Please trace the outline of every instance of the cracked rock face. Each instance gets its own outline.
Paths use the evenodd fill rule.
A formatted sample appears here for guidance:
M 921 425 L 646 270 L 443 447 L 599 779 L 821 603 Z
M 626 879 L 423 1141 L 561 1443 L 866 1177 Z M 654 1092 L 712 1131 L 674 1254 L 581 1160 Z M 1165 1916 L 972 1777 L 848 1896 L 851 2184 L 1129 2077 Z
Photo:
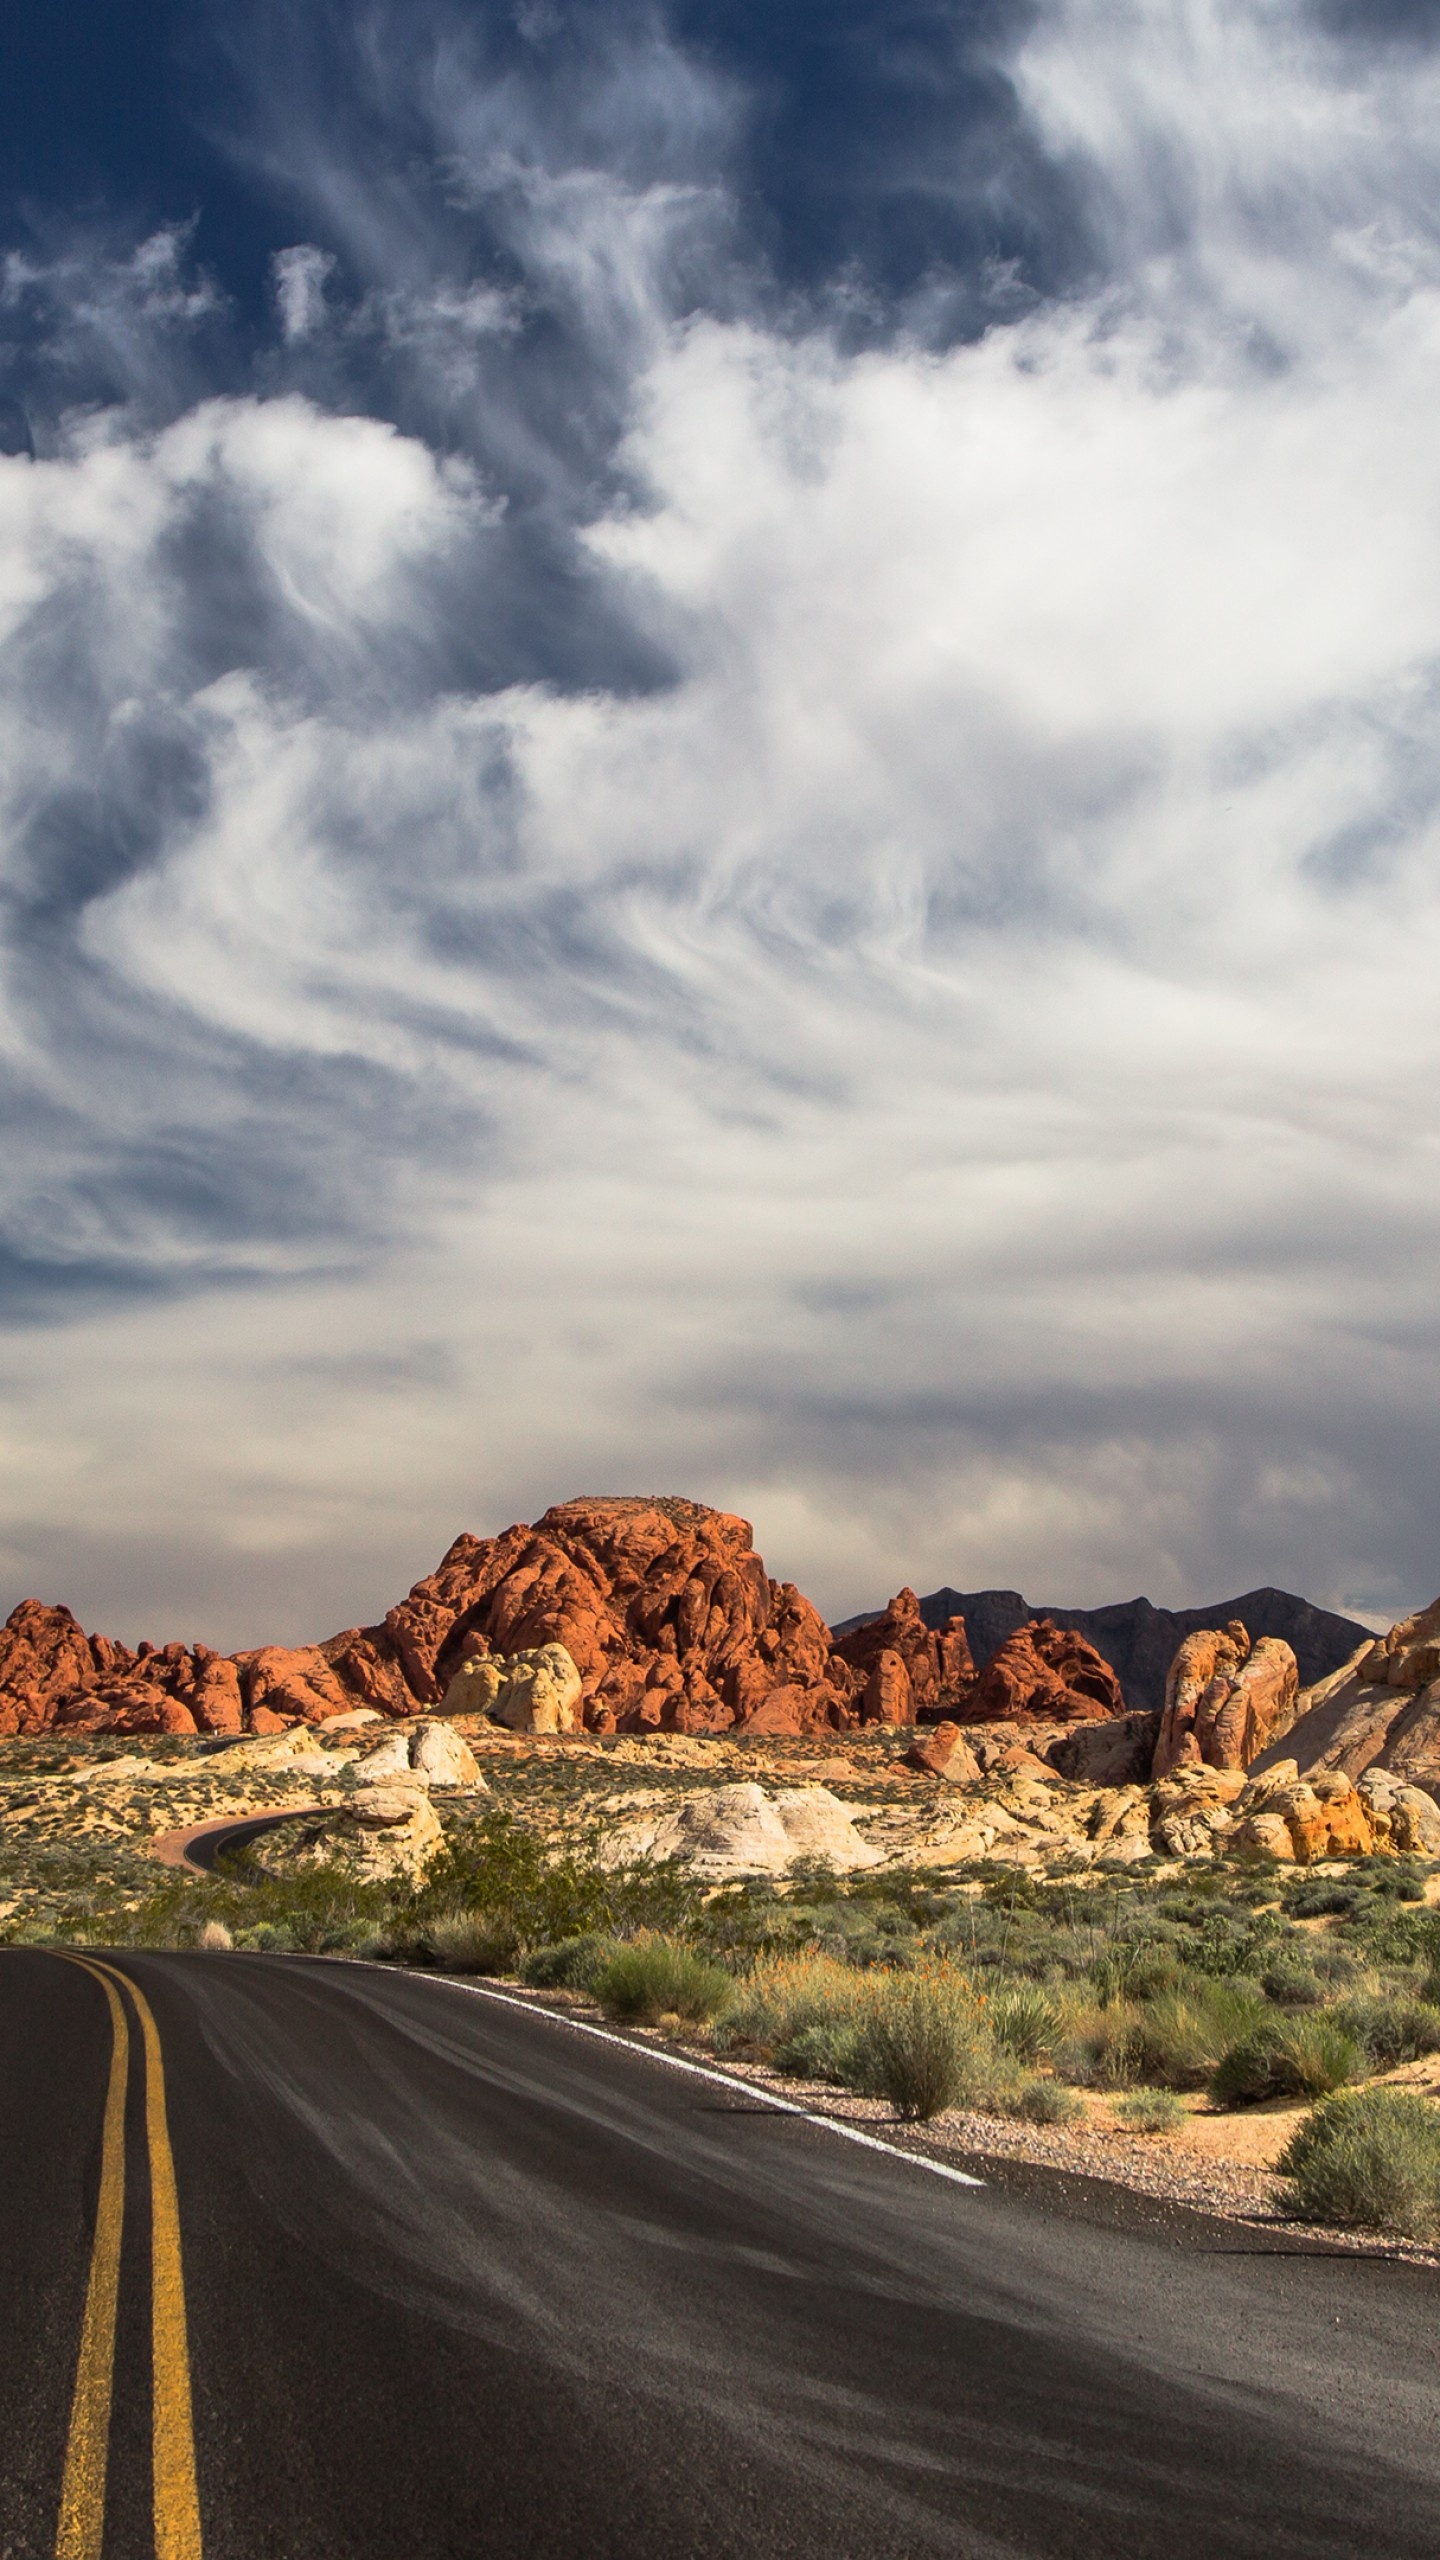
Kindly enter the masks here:
M 1223 1630 L 1196 1630 L 1181 1643 L 1168 1677 L 1153 1772 L 1157 1780 L 1184 1766 L 1206 1766 L 1223 1770 L 1246 1770 L 1267 1748 L 1288 1732 L 1298 1712 L 1299 1683 L 1295 1652 L 1282 1638 L 1262 1638 L 1252 1646 L 1246 1629 L 1237 1620 Z
M 1297 1716 L 1276 1751 L 1263 1753 L 1256 1767 L 1263 1769 L 1281 1754 L 1294 1757 L 1303 1775 L 1334 1769 L 1357 1781 L 1372 1769 L 1391 1776 L 1401 1784 L 1440 1798 L 1440 1604 L 1439 1600 L 1361 1648 L 1334 1674 L 1301 1694 Z

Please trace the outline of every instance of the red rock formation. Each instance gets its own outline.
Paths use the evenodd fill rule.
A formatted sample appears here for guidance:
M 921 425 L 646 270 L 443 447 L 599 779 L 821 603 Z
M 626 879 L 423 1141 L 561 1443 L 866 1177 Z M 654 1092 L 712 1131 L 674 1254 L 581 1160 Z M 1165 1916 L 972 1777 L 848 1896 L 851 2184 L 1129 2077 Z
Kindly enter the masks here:
M 1251 1648 L 1246 1630 L 1237 1620 L 1225 1630 L 1199 1630 L 1184 1639 L 1171 1668 L 1152 1774 L 1159 1779 L 1184 1766 L 1200 1764 L 1220 1769 L 1247 1770 L 1270 1745 L 1288 1732 L 1296 1716 L 1299 1687 L 1297 1662 L 1292 1648 L 1283 1639 L 1263 1638 Z
M 269 1646 L 233 1657 L 252 1730 L 255 1712 L 263 1707 L 279 1720 L 313 1723 L 342 1712 L 357 1703 L 340 1682 L 325 1655 L 318 1647 L 291 1649 Z
M 412 1705 L 439 1699 L 468 1649 L 510 1653 L 557 1641 L 567 1647 L 581 1674 L 590 1729 L 642 1730 L 800 1732 L 851 1722 L 854 1671 L 833 1658 L 827 1626 L 793 1585 L 769 1580 L 744 1520 L 678 1499 L 610 1498 L 558 1504 L 533 1526 L 516 1526 L 495 1539 L 459 1538 L 440 1566 L 377 1626 L 348 1633 L 323 1648 L 333 1671 L 378 1704 L 384 1682 L 403 1677 Z
M 1247 1629 L 1237 1619 L 1223 1629 L 1199 1629 L 1184 1637 L 1167 1674 L 1164 1705 L 1152 1772 L 1158 1781 L 1180 1765 L 1200 1763 L 1202 1755 L 1194 1730 L 1197 1706 L 1215 1678 L 1229 1676 L 1249 1657 L 1250 1641 Z
M 68 1608 L 26 1598 L 14 1608 L 0 1636 L 0 1733 L 28 1733 L 44 1730 L 53 1720 L 57 1702 L 78 1692 L 92 1691 L 100 1680 L 135 1663 L 128 1649 L 101 1638 L 88 1638 Z
M 903 1587 L 879 1617 L 834 1640 L 834 1655 L 858 1674 L 863 1685 L 867 1684 L 883 1654 L 899 1657 L 908 1678 L 911 1713 L 919 1715 L 949 1711 L 974 1679 L 974 1668 L 963 1619 L 953 1616 L 938 1634 L 925 1625 L 914 1590 Z M 880 1719 L 884 1721 L 909 1721 L 908 1716 Z
M 1023 1624 L 1010 1636 L 952 1711 L 963 1722 L 1099 1719 L 1125 1715 L 1125 1703 L 1117 1677 L 1096 1649 L 1082 1637 L 1045 1619 Z
M 348 1628 L 319 1647 L 259 1647 L 225 1659 L 202 1646 L 128 1647 L 85 1635 L 68 1610 L 24 1601 L 0 1636 L 0 1730 L 271 1731 L 364 1704 L 396 1716 L 438 1703 L 465 1656 L 564 1644 L 582 1675 L 585 1724 L 592 1730 L 795 1734 L 953 1711 L 975 1681 L 964 1629 L 958 1618 L 938 1635 L 924 1626 L 913 1591 L 901 1591 L 880 1620 L 834 1646 L 827 1626 L 795 1586 L 768 1578 L 746 1521 L 682 1499 L 615 1498 L 566 1502 L 495 1537 L 459 1536 L 438 1567 L 374 1625 Z M 1064 1678 L 1039 1656 L 1024 1693 L 1043 1685 L 1047 1713 L 1063 1716 L 1108 1713 L 1106 1704 L 1074 1701 Z M 1075 1676 L 1105 1668 L 1081 1641 L 1059 1639 Z
M 880 1651 L 873 1663 L 859 1702 L 859 1715 L 862 1722 L 898 1726 L 912 1723 L 915 1718 L 915 1699 L 907 1666 L 900 1653 L 887 1650 Z

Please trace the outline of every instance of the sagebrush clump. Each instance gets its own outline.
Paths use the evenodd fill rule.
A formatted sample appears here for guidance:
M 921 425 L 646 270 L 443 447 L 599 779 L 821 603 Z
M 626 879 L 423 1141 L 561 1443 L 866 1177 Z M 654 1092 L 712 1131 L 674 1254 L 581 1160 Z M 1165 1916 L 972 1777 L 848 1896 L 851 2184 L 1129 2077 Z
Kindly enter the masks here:
M 1422 2241 L 1440 2238 L 1440 2109 L 1417 2092 L 1377 2088 L 1344 2092 L 1325 2099 L 1300 2126 L 1279 2162 L 1280 2173 L 1291 2183 L 1295 2212 L 1308 2221 L 1388 2231 Z

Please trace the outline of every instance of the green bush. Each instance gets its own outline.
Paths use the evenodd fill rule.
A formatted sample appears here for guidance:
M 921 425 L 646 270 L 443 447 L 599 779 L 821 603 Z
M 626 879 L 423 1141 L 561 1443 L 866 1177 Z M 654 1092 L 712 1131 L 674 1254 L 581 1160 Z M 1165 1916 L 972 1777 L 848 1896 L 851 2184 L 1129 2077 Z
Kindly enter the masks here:
M 617 1948 L 599 1974 L 595 1987 L 601 2005 L 613 2019 L 630 2023 L 653 2023 L 669 2015 L 697 2025 L 717 2017 L 732 1994 L 732 1978 L 726 1969 L 688 1944 L 660 1936 L 646 1936 Z
M 1185 2121 L 1186 2111 L 1180 2099 L 1170 2089 L 1147 2089 L 1134 2091 L 1116 2101 L 1114 2111 L 1117 2118 L 1127 2129 L 1143 2134 L 1170 2133 Z
M 1298 2129 L 1277 2166 L 1292 2185 L 1296 2212 L 1306 2220 L 1391 2231 L 1423 2241 L 1440 2234 L 1440 2111 L 1416 2092 L 1373 2088 L 1327 2097 Z
M 432 1960 L 448 1970 L 490 1976 L 514 1973 L 522 1951 L 520 1932 L 512 1916 L 503 1912 L 487 1913 L 461 1910 L 440 1913 L 426 1923 L 423 1947 Z
M 1335 2091 L 1360 2074 L 1365 2059 L 1360 2044 L 1333 2017 L 1323 2012 L 1299 2017 L 1274 2017 L 1264 2021 L 1223 2055 L 1210 2080 L 1211 2095 L 1220 2105 L 1235 2106 L 1288 2096 L 1319 2096 Z
M 524 1943 L 538 1947 L 590 1931 L 674 1931 L 691 1928 L 701 1907 L 698 1888 L 670 1867 L 644 1865 L 632 1870 L 605 1870 L 579 1851 L 555 1858 L 544 1841 L 498 1807 L 451 1840 L 410 1906 L 410 1915 L 422 1935 L 431 1918 L 456 1910 L 505 1914 Z
M 776 2068 L 795 2077 L 813 2079 L 839 2086 L 854 2086 L 863 2077 L 862 2032 L 858 2025 L 838 2016 L 811 2019 L 775 2046 L 771 2057 Z
M 1087 2112 L 1083 2102 L 1076 2093 L 1057 2080 L 1038 2077 L 1025 2083 L 1017 2095 L 1014 2112 L 1025 2120 L 1040 2126 L 1074 2125 L 1085 2120 Z
M 925 2122 L 976 2092 L 978 2029 L 974 2004 L 965 1985 L 933 1972 L 884 1977 L 868 2007 L 858 2042 L 857 2069 L 863 2087 L 889 2101 L 904 2120 Z
M 1025 1981 L 1004 1984 L 988 1997 L 986 2025 L 996 2044 L 1019 2060 L 1033 2062 L 1048 2053 L 1058 2030 L 1058 2016 L 1055 2004 L 1038 1985 Z
M 1293 2008 L 1319 2004 L 1324 1995 L 1324 1986 L 1313 1966 L 1283 1951 L 1267 1965 L 1261 1978 L 1261 1985 L 1266 1997 L 1281 2007 Z
M 1140 2007 L 1135 2003 L 1070 1997 L 1062 2005 L 1060 2033 L 1053 2049 L 1054 2068 L 1063 2079 L 1085 2086 L 1108 2088 L 1128 2086 L 1141 2076 Z
M 1122 2088 L 1140 2083 L 1183 2089 L 1202 2087 L 1227 2049 L 1254 2024 L 1266 2005 L 1257 1986 L 1246 1978 L 1188 1973 L 1149 1999 L 1099 2002 L 1070 1994 L 1061 2003 L 1061 2032 L 1052 2051 L 1060 2075 L 1087 2087 Z
M 802 2051 L 802 2040 L 813 2031 L 830 2039 L 857 2034 L 876 1976 L 858 1973 L 831 1955 L 812 1954 L 760 1956 L 734 1984 L 732 1999 L 715 2033 L 718 2045 L 778 2063 L 783 2054 Z
M 1402 1996 L 1359 1993 L 1340 2001 L 1331 2013 L 1339 2025 L 1359 2042 L 1374 2070 L 1386 2070 L 1440 2049 L 1440 2008 L 1426 2001 Z
M 1177 1989 L 1162 1992 L 1144 2006 L 1137 2021 L 1135 2052 L 1137 2076 L 1144 2081 L 1173 2090 L 1202 2088 L 1225 2051 L 1263 2015 L 1265 2001 L 1257 1986 L 1243 1976 L 1190 1975 Z
M 605 1967 L 616 1951 L 616 1941 L 604 1933 L 591 1931 L 537 1948 L 524 1957 L 520 1969 L 521 1980 L 531 1987 L 543 1989 L 570 1988 L 593 1992 Z

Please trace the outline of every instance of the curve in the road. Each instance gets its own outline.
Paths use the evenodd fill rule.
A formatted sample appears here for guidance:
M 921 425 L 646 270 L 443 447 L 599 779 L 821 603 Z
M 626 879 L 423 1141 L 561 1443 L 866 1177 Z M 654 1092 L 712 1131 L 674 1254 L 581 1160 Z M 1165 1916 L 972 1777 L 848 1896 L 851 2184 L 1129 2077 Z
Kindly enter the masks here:
M 150 1855 L 168 1865 L 187 1868 L 200 1873 L 211 1873 L 222 1850 L 242 1848 L 281 1823 L 318 1814 L 327 1809 L 318 1805 L 301 1805 L 255 1815 L 214 1819 L 158 1835 L 150 1843 Z

